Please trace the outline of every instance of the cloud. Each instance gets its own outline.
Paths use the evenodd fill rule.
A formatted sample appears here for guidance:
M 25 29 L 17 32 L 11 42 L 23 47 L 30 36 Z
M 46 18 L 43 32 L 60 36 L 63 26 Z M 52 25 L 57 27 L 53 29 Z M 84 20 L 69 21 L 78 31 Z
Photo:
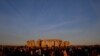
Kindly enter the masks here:
M 63 26 L 69 26 L 69 25 L 78 23 L 84 20 L 85 19 L 83 19 L 77 18 L 79 19 L 75 19 L 68 21 L 64 21 L 54 24 L 47 24 L 39 26 L 33 31 L 36 32 L 41 32 L 50 31 L 54 29 L 56 29 Z M 51 23 L 52 23 L 52 22 L 51 21 Z

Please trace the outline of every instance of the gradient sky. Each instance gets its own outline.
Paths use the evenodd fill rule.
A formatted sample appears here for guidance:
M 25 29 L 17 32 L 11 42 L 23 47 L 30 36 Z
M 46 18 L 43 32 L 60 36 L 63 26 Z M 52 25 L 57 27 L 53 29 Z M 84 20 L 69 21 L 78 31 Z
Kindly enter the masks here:
M 35 39 L 36 40 L 40 38 L 42 39 L 47 38 L 45 39 L 58 38 L 63 40 L 67 40 L 71 42 L 71 44 L 76 45 L 82 45 L 86 44 L 87 45 L 100 44 L 100 0 L 0 0 L 0 44 L 20 45 L 24 45 L 25 44 L 27 40 Z

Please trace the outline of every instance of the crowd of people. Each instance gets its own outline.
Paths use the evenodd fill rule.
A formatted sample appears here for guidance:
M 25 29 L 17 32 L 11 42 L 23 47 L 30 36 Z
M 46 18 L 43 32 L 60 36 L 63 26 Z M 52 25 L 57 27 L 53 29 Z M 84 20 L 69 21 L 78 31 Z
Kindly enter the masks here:
M 100 46 L 91 46 L 93 47 L 89 46 L 83 46 L 85 47 L 81 46 L 76 46 L 78 47 L 74 46 L 62 47 L 54 47 L 49 48 L 47 47 L 43 48 L 39 47 L 41 48 L 33 47 L 35 48 L 31 48 L 24 46 L 18 46 L 20 47 L 16 46 L 18 47 L 12 46 L 13 47 L 9 46 L 11 47 L 5 46 L 7 47 L 1 46 L 0 49 L 0 56 L 100 56 Z

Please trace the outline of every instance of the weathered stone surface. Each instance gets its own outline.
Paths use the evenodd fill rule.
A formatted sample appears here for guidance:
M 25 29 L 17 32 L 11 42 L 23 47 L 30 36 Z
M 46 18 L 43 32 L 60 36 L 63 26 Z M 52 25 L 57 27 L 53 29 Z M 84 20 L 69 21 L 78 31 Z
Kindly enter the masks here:
M 44 39 L 42 40 L 40 39 L 35 42 L 34 40 L 31 40 L 27 41 L 27 46 L 30 47 L 35 47 L 33 46 L 40 47 L 50 47 L 54 46 L 59 47 L 69 46 L 70 42 L 69 44 L 69 41 L 63 41 L 59 39 Z
M 34 40 L 31 40 L 27 41 L 27 46 L 30 47 L 34 47 L 35 45 L 35 41 Z

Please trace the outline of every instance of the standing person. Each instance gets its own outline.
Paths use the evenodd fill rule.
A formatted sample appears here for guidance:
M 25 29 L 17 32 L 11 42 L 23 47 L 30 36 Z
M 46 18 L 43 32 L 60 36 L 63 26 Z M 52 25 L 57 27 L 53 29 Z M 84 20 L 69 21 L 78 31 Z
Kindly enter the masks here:
M 64 56 L 68 56 L 67 52 L 66 51 L 65 49 L 63 52 Z
M 92 55 L 90 56 L 98 56 L 97 51 L 98 50 L 92 50 Z
M 55 48 L 55 51 L 54 49 L 55 56 L 60 56 L 60 49 L 59 48 Z
M 54 51 L 51 51 L 50 56 L 55 56 L 54 53 Z
M 43 56 L 49 56 L 49 52 L 48 48 L 44 48 L 43 51 Z

